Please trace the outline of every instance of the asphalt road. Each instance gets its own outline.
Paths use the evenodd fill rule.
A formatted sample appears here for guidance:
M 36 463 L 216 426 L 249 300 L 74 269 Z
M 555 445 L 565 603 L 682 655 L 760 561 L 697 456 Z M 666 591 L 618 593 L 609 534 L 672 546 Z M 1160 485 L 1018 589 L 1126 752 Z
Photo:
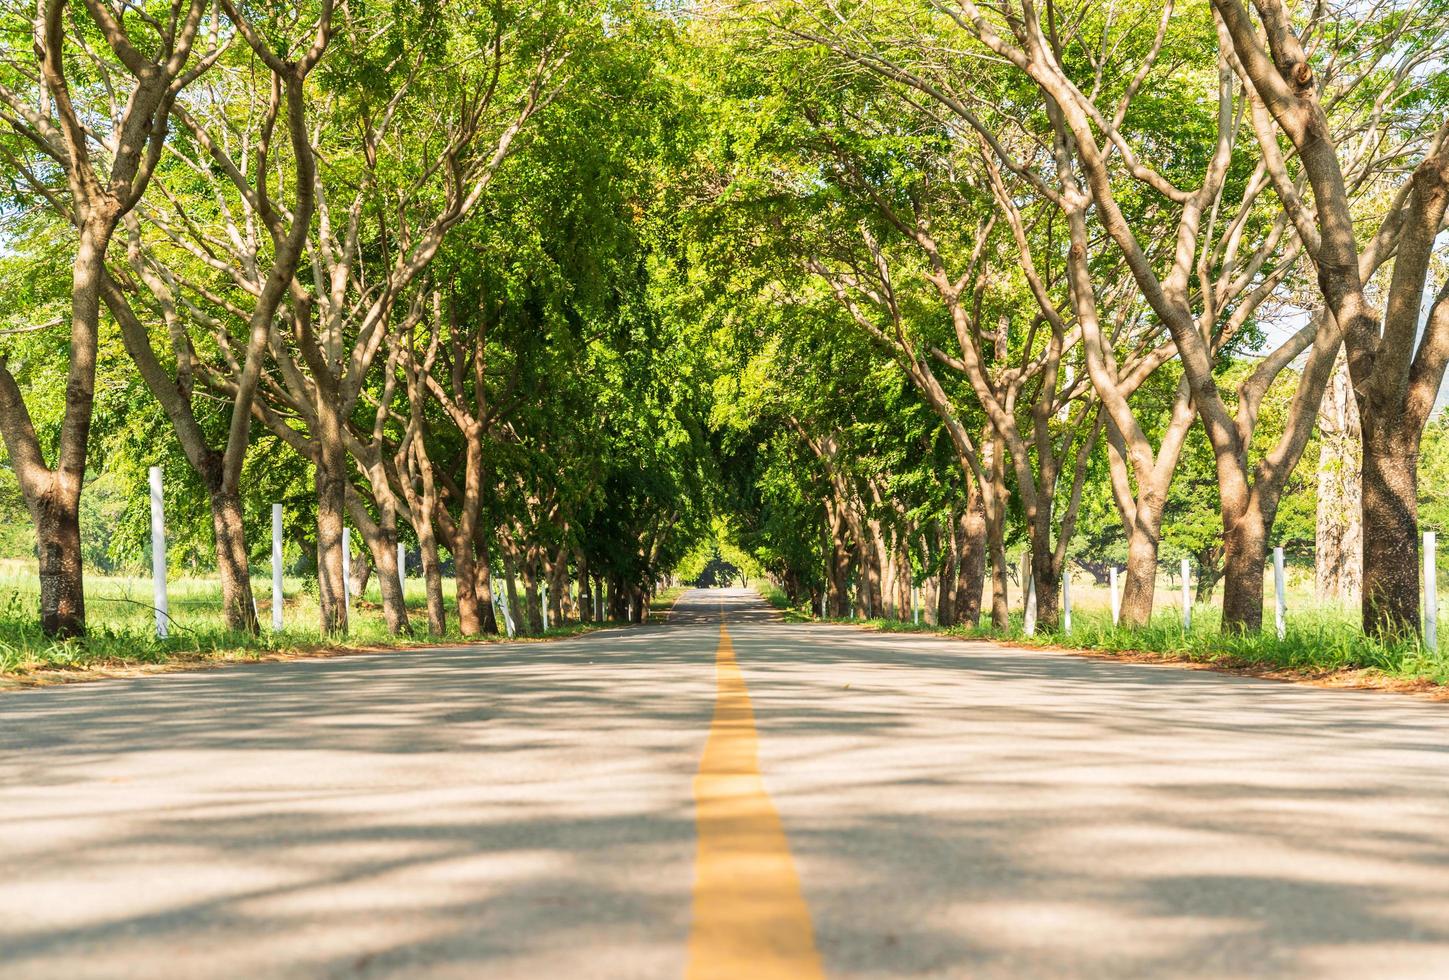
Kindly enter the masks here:
M 1449 707 L 1391 695 L 1328 691 L 1167 667 L 1129 665 L 938 639 L 779 623 L 743 592 L 690 593 L 667 624 L 606 631 L 569 641 L 262 664 L 0 695 L 0 978 L 358 977 L 621 978 L 740 976 L 707 940 L 752 928 L 715 889 L 779 888 L 790 955 L 815 955 L 829 977 L 1449 977 Z M 774 851 L 741 859 L 740 847 Z

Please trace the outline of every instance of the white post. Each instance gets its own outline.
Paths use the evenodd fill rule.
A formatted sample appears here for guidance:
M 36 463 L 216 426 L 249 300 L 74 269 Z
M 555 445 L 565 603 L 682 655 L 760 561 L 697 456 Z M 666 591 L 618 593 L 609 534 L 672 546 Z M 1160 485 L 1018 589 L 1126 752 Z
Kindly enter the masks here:
M 1109 568 L 1109 578 L 1111 611 L 1112 623 L 1115 628 L 1118 624 L 1120 615 L 1120 598 L 1118 588 L 1118 568 L 1114 565 Z
M 515 626 L 510 611 L 507 600 L 506 589 L 496 591 L 497 603 L 504 619 L 506 635 L 511 639 L 515 636 Z
M 1037 609 L 1037 601 L 1034 578 L 1032 572 L 1029 552 L 1025 552 L 1023 556 L 1023 573 L 1025 588 L 1024 617 L 1024 633 L 1029 636 L 1034 635 L 1036 627 Z
M 913 625 L 919 625 L 920 620 L 919 587 L 913 584 L 911 592 L 912 598 L 913 620 Z
M 1063 602 L 1062 619 L 1064 633 L 1070 634 L 1072 628 L 1071 607 L 1071 593 L 1070 588 L 1071 574 L 1069 568 L 1064 568 L 1062 579 L 1062 598 Z
M 397 545 L 397 558 L 398 576 L 400 588 L 405 592 L 406 582 L 406 548 L 404 543 L 399 541 Z
M 1424 622 L 1424 638 L 1426 647 L 1431 651 L 1437 651 L 1437 578 L 1436 555 L 1436 531 L 1426 531 L 1423 536 Z
M 168 634 L 168 605 L 166 579 L 166 552 L 161 468 L 153 465 L 149 470 L 153 572 L 153 604 L 155 608 L 156 633 L 158 638 L 165 639 Z
M 1191 626 L 1192 605 L 1190 591 L 1190 560 L 1184 557 L 1181 561 L 1181 587 L 1182 623 L 1184 631 L 1190 630 Z
M 280 502 L 272 505 L 272 629 L 279 632 L 283 627 L 283 507 Z
M 550 628 L 549 617 L 548 588 L 546 583 L 542 587 L 542 595 L 541 608 L 543 629 L 546 631 Z
M 350 558 L 350 529 L 344 527 L 342 531 L 342 566 L 344 601 L 344 607 L 350 611 L 351 594 L 350 569 L 351 565 Z
M 1285 637 L 1286 627 L 1286 611 L 1284 565 L 1283 550 L 1280 546 L 1273 549 L 1274 580 L 1276 603 L 1275 608 L 1277 637 L 1281 640 Z

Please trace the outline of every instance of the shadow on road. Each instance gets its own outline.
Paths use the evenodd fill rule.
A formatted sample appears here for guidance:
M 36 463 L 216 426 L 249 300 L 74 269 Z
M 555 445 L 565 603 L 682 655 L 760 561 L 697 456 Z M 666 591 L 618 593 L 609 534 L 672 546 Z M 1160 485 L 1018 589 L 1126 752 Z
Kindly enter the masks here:
M 680 976 L 687 933 L 694 841 L 691 783 L 714 703 L 713 656 L 723 615 L 751 689 L 767 784 L 786 822 L 829 971 L 838 976 L 1010 976 L 1445 975 L 1449 948 L 1449 719 L 1439 705 L 842 627 L 788 626 L 746 593 L 712 590 L 681 601 L 666 622 L 563 641 L 254 665 L 0 696 L 0 976 Z

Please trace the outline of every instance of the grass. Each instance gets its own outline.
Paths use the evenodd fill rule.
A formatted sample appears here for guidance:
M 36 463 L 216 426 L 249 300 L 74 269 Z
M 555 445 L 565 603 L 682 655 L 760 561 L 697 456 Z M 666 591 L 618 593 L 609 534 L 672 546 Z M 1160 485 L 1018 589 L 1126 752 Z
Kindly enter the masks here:
M 349 634 L 342 638 L 323 635 L 317 627 L 319 611 L 315 580 L 284 579 L 284 630 L 271 631 L 271 578 L 252 580 L 263 629 L 257 637 L 222 628 L 219 583 L 206 578 L 181 578 L 168 583 L 169 637 L 157 639 L 149 578 L 87 576 L 88 633 L 82 638 L 58 641 L 45 636 L 38 625 L 38 587 L 33 572 L 0 568 L 0 677 L 24 680 L 52 672 L 247 660 L 352 649 L 405 648 L 463 642 L 451 603 L 448 633 L 438 638 L 426 634 L 426 600 L 421 580 L 407 582 L 406 596 L 415 636 L 398 638 L 387 631 L 375 582 L 354 603 L 349 618 Z M 549 639 L 597 629 L 597 625 L 571 623 L 551 628 L 543 635 Z M 452 599 L 451 581 L 445 581 L 445 598 Z
M 1442 629 L 1439 649 L 1427 649 L 1417 637 L 1388 643 L 1362 634 L 1357 612 L 1313 603 L 1306 594 L 1290 595 L 1284 636 L 1280 641 L 1274 629 L 1272 599 L 1266 605 L 1265 631 L 1253 635 L 1223 635 L 1219 610 L 1208 606 L 1195 606 L 1191 629 L 1182 628 L 1179 609 L 1162 603 L 1147 626 L 1136 629 L 1113 626 L 1105 602 L 1077 604 L 1078 586 L 1075 582 L 1072 632 L 1041 630 L 1027 637 L 1019 609 L 1012 614 L 1009 628 L 1001 632 L 988 626 L 943 628 L 887 618 L 833 620 L 890 632 L 918 632 L 1012 642 L 1030 646 L 1070 648 L 1126 658 L 1196 663 L 1223 669 L 1286 674 L 1310 678 L 1345 672 L 1362 672 L 1378 678 L 1449 686 L 1449 635 Z M 816 620 L 806 607 L 792 607 L 780 596 L 789 617 L 796 621 Z

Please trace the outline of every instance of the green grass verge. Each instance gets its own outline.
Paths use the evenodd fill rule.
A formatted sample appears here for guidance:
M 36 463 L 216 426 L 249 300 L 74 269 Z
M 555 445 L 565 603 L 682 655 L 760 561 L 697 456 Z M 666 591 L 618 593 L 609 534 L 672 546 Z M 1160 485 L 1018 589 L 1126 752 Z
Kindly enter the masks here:
M 88 633 L 82 638 L 59 641 L 45 636 L 38 626 L 37 596 L 26 580 L 0 578 L 0 675 L 19 679 L 39 671 L 82 671 L 99 668 L 260 659 L 264 657 L 352 649 L 401 649 L 469 642 L 507 642 L 498 636 L 465 638 L 458 632 L 455 609 L 449 604 L 449 628 L 443 636 L 426 635 L 426 602 L 421 582 L 409 582 L 407 597 L 414 636 L 393 636 L 388 632 L 375 587 L 357 601 L 349 616 L 349 634 L 345 637 L 326 636 L 315 626 L 320 618 L 314 583 L 288 579 L 284 591 L 284 630 L 270 630 L 270 579 L 253 581 L 263 628 L 258 636 L 223 629 L 218 585 L 213 581 L 180 579 L 167 590 L 171 622 L 167 639 L 156 638 L 149 580 L 94 577 L 87 580 Z M 520 641 L 570 636 L 610 625 L 568 623 L 551 628 L 540 637 L 519 637 Z
M 1384 677 L 1449 685 L 1449 649 L 1427 650 L 1416 638 L 1388 643 L 1363 635 L 1356 620 L 1345 614 L 1324 611 L 1290 617 L 1280 641 L 1270 621 L 1263 633 L 1236 636 L 1222 634 L 1217 610 L 1202 608 L 1195 611 L 1192 629 L 1184 630 L 1176 612 L 1159 613 L 1146 627 L 1135 629 L 1113 627 L 1108 613 L 1074 613 L 1072 632 L 1040 630 L 1030 637 L 1025 634 L 1020 612 L 1012 614 L 1010 628 L 1001 632 L 988 626 L 940 628 L 889 619 L 835 619 L 888 632 L 920 632 L 989 640 L 1005 640 L 1032 646 L 1062 647 L 1119 654 L 1155 654 L 1166 660 L 1199 663 L 1227 668 L 1283 671 L 1309 675 L 1345 670 L 1365 670 Z M 813 619 L 799 610 L 800 619 Z

